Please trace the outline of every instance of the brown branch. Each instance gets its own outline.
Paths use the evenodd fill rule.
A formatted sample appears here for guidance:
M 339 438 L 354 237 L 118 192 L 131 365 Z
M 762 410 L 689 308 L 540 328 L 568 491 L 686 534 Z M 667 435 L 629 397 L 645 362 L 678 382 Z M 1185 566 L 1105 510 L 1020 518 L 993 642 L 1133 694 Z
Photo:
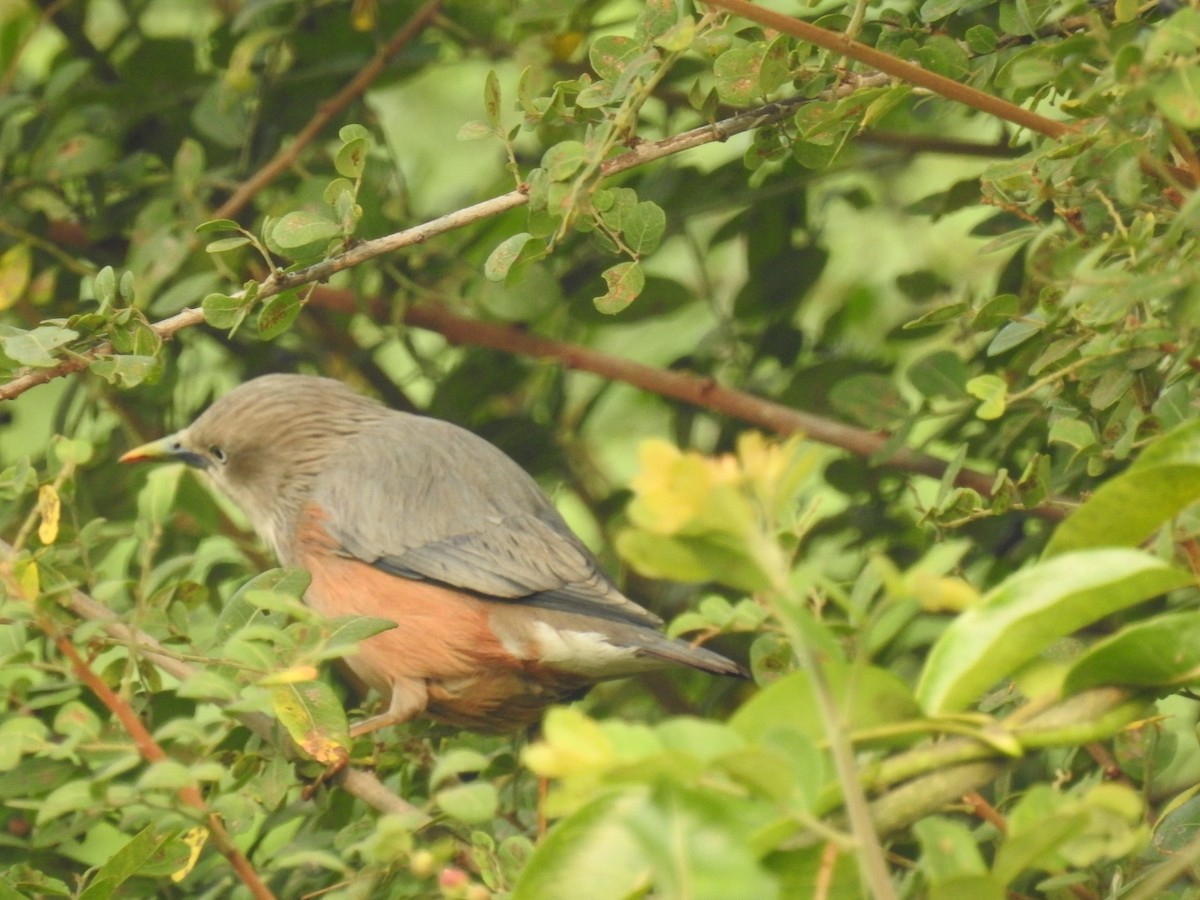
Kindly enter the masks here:
M 81 657 L 71 642 L 64 636 L 52 632 L 48 622 L 40 622 L 61 652 L 70 662 L 77 676 L 116 717 L 133 740 L 143 758 L 152 763 L 167 761 L 168 756 L 156 742 L 131 707 L 102 680 Z M 275 895 L 261 879 L 251 863 L 238 849 L 217 814 L 209 810 L 196 784 L 180 787 L 177 792 L 181 800 L 203 816 L 206 828 L 216 846 L 257 900 L 275 900 Z
M 992 804 L 977 791 L 970 791 L 962 798 L 970 813 L 980 819 L 989 823 L 1002 835 L 1007 833 L 1008 826 L 1006 820 Z
M 295 163 L 303 149 L 313 141 L 336 115 L 360 97 L 383 72 L 391 59 L 419 35 L 440 8 L 442 0 L 427 0 L 358 73 L 332 98 L 319 105 L 314 115 L 297 134 L 294 139 L 251 177 L 241 184 L 233 193 L 213 214 L 213 218 L 234 218 L 258 192 Z
M 848 57 L 915 86 L 924 88 L 943 97 L 1052 138 L 1057 139 L 1079 131 L 1076 125 L 1053 120 L 1002 99 L 935 73 L 837 33 L 820 28 L 810 23 L 757 6 L 745 0 L 702 0 L 708 5 L 718 7 L 760 24 Z
M 722 386 L 711 379 L 684 372 L 657 368 L 576 345 L 534 335 L 508 326 L 462 318 L 441 307 L 423 305 L 407 309 L 403 318 L 407 324 L 436 331 L 454 343 L 477 345 L 542 359 L 554 359 L 568 368 L 584 370 L 664 396 L 727 415 L 781 434 L 802 433 L 811 439 L 869 459 L 886 451 L 890 437 L 776 403 L 735 389 Z M 879 465 L 940 479 L 944 476 L 949 464 L 934 456 L 900 447 L 877 459 Z M 954 483 L 990 497 L 995 476 L 964 468 L 957 473 Z M 1053 522 L 1064 518 L 1068 510 L 1066 502 L 1052 499 L 1028 512 Z M 352 294 L 321 288 L 313 295 L 329 305 L 353 303 Z
M 176 656 L 149 634 L 127 625 L 110 609 L 79 590 L 71 590 L 62 601 L 64 606 L 81 619 L 100 623 L 109 636 L 125 645 L 140 658 L 148 660 L 161 670 L 182 681 L 196 674 L 197 669 Z M 360 769 L 346 768 L 337 780 L 341 787 L 379 811 L 403 814 L 420 827 L 432 821 L 421 810 L 399 797 L 382 784 L 374 773 Z M 261 713 L 244 712 L 236 714 L 238 721 L 268 743 L 277 743 L 281 734 L 271 718 Z M 0 539 L 0 571 L 14 555 L 13 546 Z
M 35 614 L 34 621 L 70 663 L 78 679 L 86 685 L 116 718 L 132 739 L 140 755 L 150 763 L 165 762 L 169 757 L 152 736 L 130 705 L 113 691 L 93 670 L 80 655 L 69 639 L 60 633 L 54 623 L 47 617 Z M 191 784 L 178 789 L 177 794 L 183 802 L 201 814 L 213 842 L 257 900 L 274 900 L 275 896 L 261 879 L 252 865 L 236 846 L 217 814 L 209 809 L 197 785 Z M 24 599 L 32 605 L 35 598 L 28 595 L 12 573 L 11 566 L 6 562 L 0 568 L 0 577 L 11 594 Z

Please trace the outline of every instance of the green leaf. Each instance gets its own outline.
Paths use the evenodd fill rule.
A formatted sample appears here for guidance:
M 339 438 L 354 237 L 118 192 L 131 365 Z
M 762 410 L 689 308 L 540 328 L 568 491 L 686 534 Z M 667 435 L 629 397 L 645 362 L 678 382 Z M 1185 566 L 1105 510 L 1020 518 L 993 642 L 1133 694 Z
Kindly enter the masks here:
M 341 127 L 338 132 L 339 139 L 344 143 L 349 143 L 356 140 L 364 140 L 369 141 L 371 138 L 371 132 L 365 127 L 356 123 L 350 123 Z
M 301 210 L 288 213 L 274 223 L 271 234 L 276 245 L 285 250 L 304 248 L 340 235 L 341 229 L 337 223 L 322 216 Z
M 15 715 L 0 722 L 0 771 L 8 772 L 16 768 L 24 755 L 32 753 L 45 747 L 48 736 L 48 729 L 43 722 L 29 715 Z
M 695 40 L 696 32 L 696 24 L 693 16 L 685 16 L 654 38 L 654 45 L 670 53 L 677 53 L 682 52 L 690 48 Z
M 998 39 L 996 34 L 988 25 L 979 24 L 969 27 L 964 36 L 969 50 L 976 56 L 980 56 L 992 53 L 998 45 Z
M 1089 403 L 1093 409 L 1102 410 L 1109 408 L 1127 394 L 1134 381 L 1134 373 L 1124 366 L 1117 366 L 1106 370 L 1096 381 L 1089 397 Z
M 213 700 L 223 702 L 232 702 L 238 698 L 241 689 L 237 683 L 215 671 L 208 669 L 200 669 L 195 671 L 182 682 L 175 692 L 178 697 L 202 700 Z
M 211 253 L 217 253 L 224 252 L 242 247 L 251 243 L 250 238 L 243 235 L 239 235 L 220 239 L 208 243 L 205 248 L 206 252 Z
M 1096 436 L 1090 424 L 1080 419 L 1062 417 L 1054 420 L 1047 434 L 1047 442 L 1052 443 L 1060 443 L 1081 450 L 1096 444 Z
M 370 616 L 348 615 L 326 620 L 330 630 L 325 642 L 328 646 L 354 644 L 380 633 L 397 628 L 397 623 L 391 619 Z
M 349 141 L 339 148 L 334 160 L 335 170 L 342 176 L 349 179 L 359 179 L 365 167 L 369 145 L 368 138 L 356 138 Z
M 877 667 L 859 667 L 834 659 L 827 659 L 822 665 L 829 689 L 843 716 L 847 729 L 854 731 L 904 721 L 918 716 L 920 711 L 909 687 L 893 673 Z M 825 742 L 826 738 L 818 701 L 807 672 L 795 671 L 769 684 L 738 709 L 728 724 L 749 742 L 758 743 L 779 727 L 795 728 L 815 743 Z
M 500 113 L 501 105 L 501 93 L 498 75 L 494 69 L 490 69 L 485 77 L 484 94 L 484 108 L 486 120 L 494 131 L 502 126 Z
M 667 536 L 639 529 L 627 529 L 617 536 L 618 553 L 636 570 L 650 577 L 688 582 L 715 581 L 749 591 L 763 589 L 766 585 L 764 575 L 742 546 L 729 546 L 730 541 L 714 534 L 698 536 L 680 535 Z
M 975 312 L 974 319 L 974 324 L 977 329 L 984 329 L 1003 326 L 1021 314 L 1021 299 L 1013 294 L 1001 294 L 991 299 Z
M 676 24 L 679 13 L 675 0 L 644 0 L 642 12 L 637 21 L 637 31 L 639 35 L 653 39 L 661 35 Z
M 0 311 L 10 308 L 20 300 L 29 286 L 33 269 L 33 253 L 28 243 L 17 243 L 0 255 Z M 105 271 L 112 272 L 110 266 L 97 275 L 96 281 L 99 283 Z M 103 303 L 100 288 L 94 288 L 98 299 Z
M 1179 56 L 1188 56 L 1200 48 L 1200 12 L 1190 7 L 1185 7 L 1176 11 L 1151 32 L 1146 47 L 1146 61 L 1151 62 L 1164 62 Z
M 552 181 L 564 181 L 568 179 L 586 163 L 586 149 L 582 142 L 575 140 L 567 140 L 558 143 L 547 149 L 542 158 L 541 165 L 546 171 Z
M 963 823 L 940 816 L 931 816 L 914 823 L 913 832 L 920 842 L 923 851 L 920 858 L 921 867 L 927 879 L 934 885 L 965 876 L 976 876 L 985 874 L 987 870 L 978 846 L 971 832 Z
M 969 305 L 965 301 L 936 307 L 902 326 L 906 329 L 914 329 L 938 325 L 961 318 L 969 309 Z
M 1117 611 L 1188 583 L 1192 577 L 1145 553 L 1126 549 L 1104 549 L 1068 553 L 1036 564 L 1012 575 L 985 596 L 979 605 L 960 614 L 941 635 L 929 653 L 917 688 L 917 698 L 927 713 L 938 714 L 961 710 L 1056 640 Z
M 528 242 L 534 238 L 529 232 L 521 232 L 510 237 L 501 242 L 490 254 L 484 265 L 484 276 L 491 281 L 503 281 L 514 265 L 521 257 L 522 252 Z
M 986 355 L 990 357 L 1003 353 L 1027 341 L 1042 331 L 1046 326 L 1043 315 L 1036 312 L 1022 318 L 1014 320 L 1003 326 L 988 345 Z
M 195 779 L 187 766 L 176 760 L 164 759 L 151 763 L 138 778 L 138 788 L 149 790 L 164 790 L 175 791 L 181 788 L 195 785 Z
M 198 234 L 229 230 L 240 231 L 241 229 L 240 223 L 231 219 L 216 219 L 206 221 L 195 227 L 194 231 Z
M 982 401 L 976 411 L 978 418 L 985 420 L 993 420 L 999 418 L 1004 414 L 1007 404 L 1007 383 L 999 376 L 987 374 L 970 379 L 965 386 L 967 393 Z
M 1185 129 L 1192 130 L 1200 128 L 1200 68 L 1190 64 L 1175 67 L 1164 74 L 1159 74 L 1152 83 L 1151 91 L 1154 102 L 1163 115 Z
M 643 55 L 643 51 L 636 41 L 629 37 L 617 35 L 604 35 L 593 41 L 589 51 L 589 60 L 593 69 L 600 78 L 609 81 L 618 81 L 630 64 Z
M 1057 527 L 1045 551 L 1047 557 L 1078 549 L 1106 546 L 1138 546 L 1158 528 L 1200 498 L 1200 422 L 1193 420 L 1151 443 L 1125 472 L 1107 481 L 1079 508 Z
M 486 123 L 475 120 L 464 123 L 460 128 L 456 135 L 456 140 L 461 141 L 471 141 L 491 137 L 497 133 L 494 128 Z
M 451 781 L 457 781 L 462 774 L 477 774 L 484 771 L 489 766 L 489 758 L 480 752 L 464 748 L 456 748 L 441 753 L 435 761 L 429 777 L 430 786 L 436 789 Z
M 269 299 L 259 312 L 257 323 L 260 340 L 269 341 L 289 330 L 297 317 L 304 304 L 296 291 L 286 291 Z
M 946 35 L 931 35 L 918 50 L 918 59 L 924 68 L 955 80 L 965 80 L 970 70 L 969 58 L 956 40 Z
M 641 255 L 652 253 L 658 246 L 665 231 L 666 221 L 665 212 L 656 204 L 650 201 L 643 201 L 636 204 L 623 219 L 621 231 L 623 241 L 634 252 Z
M 263 609 L 249 600 L 249 595 L 262 591 L 284 594 L 299 599 L 308 587 L 310 576 L 304 569 L 277 568 L 261 573 L 243 584 L 223 606 L 214 629 L 215 640 L 217 648 L 232 635 L 255 619 L 262 617 Z
M 1087 828 L 1090 818 L 1085 810 L 1052 804 L 1043 805 L 1038 794 L 1052 790 L 1045 785 L 1038 785 L 1023 798 L 1019 807 L 1035 802 L 1041 807 L 1037 816 L 1004 840 L 997 852 L 994 867 L 994 876 L 1007 885 L 1031 867 L 1046 870 L 1061 867 L 1063 862 L 1057 853 L 1067 842 L 1083 834 Z
M 103 308 L 111 305 L 117 300 L 117 282 L 114 269 L 110 266 L 106 266 L 98 272 L 93 280 L 92 288 L 95 297 Z M 0 297 L 0 308 L 4 308 L 5 304 L 2 297 Z M 4 261 L 0 259 L 0 267 L 4 267 Z
M 736 106 L 748 105 L 761 97 L 764 92 L 759 80 L 763 57 L 766 51 L 767 45 L 760 41 L 744 47 L 733 48 L 721 54 L 714 64 L 713 72 L 716 79 L 716 90 L 723 101 Z
M 495 786 L 490 782 L 481 780 L 451 786 L 438 791 L 435 796 L 436 803 L 442 811 L 453 818 L 466 823 L 478 823 L 487 822 L 495 816 L 499 801 Z
M 956 12 L 966 6 L 970 0 L 925 0 L 920 7 L 919 14 L 921 21 L 928 23 L 936 22 Z
M 102 377 L 110 383 L 125 387 L 131 387 L 147 382 L 152 383 L 157 381 L 163 370 L 163 363 L 160 357 L 130 354 L 94 357 L 88 365 L 89 370 Z
M 928 900 L 962 900 L 966 898 L 973 900 L 1007 900 L 1010 895 L 1001 881 L 989 874 L 954 876 L 932 884 L 928 896 Z M 940 852 L 936 850 L 927 850 L 922 857 L 922 861 L 931 853 Z
M 349 729 L 344 707 L 329 685 L 319 681 L 306 681 L 297 683 L 275 685 L 271 690 L 272 705 L 276 716 L 298 746 L 306 753 L 326 765 L 343 764 L 349 757 Z
M 55 325 L 40 325 L 28 331 L 5 325 L 0 325 L 0 347 L 7 356 L 18 364 L 46 368 L 56 366 L 60 361 L 55 352 L 78 337 L 78 331 Z
M 870 428 L 880 430 L 889 429 L 909 414 L 908 406 L 897 388 L 887 376 L 870 373 L 864 373 L 849 376 L 837 382 L 829 392 L 830 403 L 842 414 Z
M 1059 70 L 1060 62 L 1050 51 L 1048 46 L 1037 44 L 1025 50 L 1020 51 L 1006 61 L 997 72 L 994 79 L 996 85 L 1008 89 L 1031 89 L 1040 87 L 1053 80 Z
M 948 350 L 940 350 L 918 360 L 911 365 L 907 371 L 908 381 L 925 397 L 944 397 L 958 399 L 965 396 L 965 384 L 969 379 L 969 369 L 956 353 Z
M 595 308 L 603 314 L 615 314 L 629 306 L 640 295 L 645 283 L 645 277 L 639 262 L 624 262 L 611 267 L 602 273 L 607 286 L 606 293 L 594 299 Z
M 218 293 L 213 293 L 206 296 L 201 303 L 201 307 L 206 323 L 215 328 L 233 331 L 242 323 L 248 314 L 250 305 L 245 299 L 232 297 Z
M 1117 633 L 1097 643 L 1072 664 L 1064 682 L 1064 691 L 1072 694 L 1099 685 L 1129 685 L 1159 688 L 1189 686 L 1200 683 L 1200 616 L 1190 612 L 1161 616 L 1126 626 Z
M 164 865 L 174 868 L 182 865 L 189 855 L 187 849 L 181 841 L 176 840 L 175 830 L 159 831 L 157 826 L 152 824 L 147 826 L 110 857 L 96 872 L 86 888 L 78 896 L 80 900 L 107 900 L 129 879 L 151 869 L 161 871 Z
M 625 900 L 644 891 L 649 859 L 623 820 L 630 810 L 641 802 L 636 795 L 613 793 L 603 794 L 557 823 L 538 844 L 513 889 L 510 900 L 544 900 L 556 897 L 569 897 L 573 900 Z

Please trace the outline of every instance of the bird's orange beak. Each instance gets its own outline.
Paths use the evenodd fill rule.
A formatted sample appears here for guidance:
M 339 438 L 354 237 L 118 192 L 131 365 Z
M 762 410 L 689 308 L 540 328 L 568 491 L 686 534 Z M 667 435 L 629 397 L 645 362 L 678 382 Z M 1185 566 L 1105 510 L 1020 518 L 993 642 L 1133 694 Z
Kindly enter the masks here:
M 176 435 L 170 435 L 158 440 L 147 443 L 129 450 L 119 458 L 119 463 L 126 463 L 164 461 L 184 461 L 181 445 Z

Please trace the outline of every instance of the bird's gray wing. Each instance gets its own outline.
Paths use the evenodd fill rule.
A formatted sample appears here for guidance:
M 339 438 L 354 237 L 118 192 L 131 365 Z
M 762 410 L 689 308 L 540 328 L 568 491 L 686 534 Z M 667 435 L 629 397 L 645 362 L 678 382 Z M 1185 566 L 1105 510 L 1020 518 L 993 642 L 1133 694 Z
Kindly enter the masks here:
M 479 437 L 450 423 L 396 412 L 380 424 L 348 438 L 314 488 L 313 499 L 326 515 L 326 526 L 344 552 L 398 576 L 437 582 L 482 596 L 654 626 L 662 621 L 621 594 L 600 568 L 594 557 L 571 531 L 531 477 L 500 450 Z

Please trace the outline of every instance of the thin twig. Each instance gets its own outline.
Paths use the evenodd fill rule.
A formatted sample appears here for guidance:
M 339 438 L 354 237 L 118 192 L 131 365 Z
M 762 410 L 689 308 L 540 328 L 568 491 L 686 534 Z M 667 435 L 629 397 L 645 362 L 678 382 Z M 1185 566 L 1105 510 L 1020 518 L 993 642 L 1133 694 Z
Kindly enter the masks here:
M 253 175 L 239 186 L 233 193 L 213 214 L 213 218 L 234 218 L 259 191 L 295 163 L 303 149 L 313 141 L 336 115 L 360 97 L 383 72 L 391 59 L 419 35 L 440 8 L 442 0 L 427 0 L 375 55 L 335 96 L 319 105 L 314 115 L 296 135 L 294 139 Z
M 772 11 L 743 0 L 702 0 L 709 5 L 718 7 L 755 22 L 848 57 L 915 86 L 924 88 L 941 96 L 1055 139 L 1077 132 L 1078 128 L 1071 124 L 1053 120 L 1002 99 L 935 73 L 837 33 L 825 30 L 805 21 Z
M 971 791 L 963 796 L 964 803 L 968 806 L 970 812 L 978 818 L 989 823 L 1001 834 L 1006 834 L 1008 829 L 1007 822 L 1001 813 L 985 798 L 977 791 Z

